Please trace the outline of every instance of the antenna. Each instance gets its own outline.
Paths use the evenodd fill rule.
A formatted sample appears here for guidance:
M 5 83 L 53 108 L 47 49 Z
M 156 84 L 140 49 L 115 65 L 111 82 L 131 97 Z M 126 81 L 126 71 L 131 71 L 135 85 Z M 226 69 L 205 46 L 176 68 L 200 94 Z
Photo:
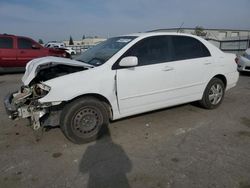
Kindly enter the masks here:
M 177 32 L 178 34 L 184 24 L 184 22 L 182 22 L 182 23 L 178 29 Z

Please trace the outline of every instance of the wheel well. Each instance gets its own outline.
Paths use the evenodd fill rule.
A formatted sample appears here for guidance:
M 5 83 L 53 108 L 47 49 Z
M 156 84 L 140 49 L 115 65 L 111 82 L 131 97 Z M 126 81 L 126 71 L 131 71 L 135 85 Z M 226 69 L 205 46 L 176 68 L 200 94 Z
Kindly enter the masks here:
M 91 93 L 89 94 L 81 95 L 75 98 L 74 98 L 67 102 L 68 103 L 69 103 L 80 98 L 85 97 L 93 97 L 104 103 L 108 110 L 109 110 L 110 118 L 111 120 L 113 116 L 113 112 L 112 107 L 108 99 L 101 95 L 99 94 Z
M 227 83 L 227 81 L 225 76 L 220 74 L 217 75 L 212 78 L 217 78 L 220 79 L 224 84 L 226 89 Z

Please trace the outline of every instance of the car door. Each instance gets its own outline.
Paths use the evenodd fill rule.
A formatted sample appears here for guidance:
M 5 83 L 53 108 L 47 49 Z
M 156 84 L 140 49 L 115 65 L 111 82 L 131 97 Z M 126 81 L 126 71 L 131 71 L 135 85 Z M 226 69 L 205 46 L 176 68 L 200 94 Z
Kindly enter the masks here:
M 138 66 L 127 68 L 117 67 L 117 94 L 120 113 L 124 116 L 143 112 L 156 109 L 165 106 L 167 102 L 175 97 L 176 93 L 171 89 L 175 87 L 175 74 L 172 68 L 168 66 L 171 56 L 170 57 L 171 52 L 169 40 L 169 36 L 154 36 L 142 40 L 137 43 L 128 50 L 121 58 L 129 56 L 136 56 L 138 59 Z
M 17 58 L 17 51 L 14 46 L 14 42 L 13 37 L 9 36 L 1 36 L 0 39 L 0 67 L 11 67 L 15 66 L 15 65 Z
M 172 44 L 171 45 L 173 55 L 172 60 L 168 65 L 173 68 L 176 76 L 174 80 L 176 88 L 179 92 L 178 93 L 178 97 L 184 102 L 188 102 L 194 100 L 199 100 L 202 95 L 208 79 L 212 71 L 213 67 L 213 61 L 211 55 L 209 51 L 205 46 L 205 45 L 195 38 L 188 36 L 178 36 L 172 36 L 171 39 Z
M 35 58 L 36 58 L 40 57 L 45 56 L 43 48 L 38 44 L 32 40 L 28 38 L 20 37 L 18 37 L 17 41 L 17 45 L 18 49 L 17 50 L 17 54 L 18 66 L 25 66 L 27 62 Z

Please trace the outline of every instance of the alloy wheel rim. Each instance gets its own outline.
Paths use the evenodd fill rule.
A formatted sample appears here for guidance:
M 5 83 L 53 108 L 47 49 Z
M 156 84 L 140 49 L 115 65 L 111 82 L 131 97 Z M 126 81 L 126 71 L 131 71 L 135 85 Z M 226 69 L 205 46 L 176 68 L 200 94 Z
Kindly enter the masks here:
M 217 83 L 215 84 L 213 84 L 209 91 L 209 96 L 208 94 L 209 101 L 212 103 L 210 104 L 216 105 L 222 100 L 223 94 L 223 89 L 221 85 Z

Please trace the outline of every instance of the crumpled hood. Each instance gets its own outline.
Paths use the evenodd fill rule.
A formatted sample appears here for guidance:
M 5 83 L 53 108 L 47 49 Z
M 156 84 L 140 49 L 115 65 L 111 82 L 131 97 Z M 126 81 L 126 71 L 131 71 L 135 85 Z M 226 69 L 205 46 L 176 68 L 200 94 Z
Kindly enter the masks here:
M 91 68 L 92 66 L 85 63 L 74 60 L 69 59 L 65 58 L 48 56 L 49 57 L 36 58 L 27 63 L 26 68 L 26 70 L 24 75 L 22 78 L 22 83 L 23 81 L 24 85 L 28 85 L 36 76 L 38 71 L 41 66 L 52 66 L 60 64 L 72 66 L 80 66 L 88 68 Z

